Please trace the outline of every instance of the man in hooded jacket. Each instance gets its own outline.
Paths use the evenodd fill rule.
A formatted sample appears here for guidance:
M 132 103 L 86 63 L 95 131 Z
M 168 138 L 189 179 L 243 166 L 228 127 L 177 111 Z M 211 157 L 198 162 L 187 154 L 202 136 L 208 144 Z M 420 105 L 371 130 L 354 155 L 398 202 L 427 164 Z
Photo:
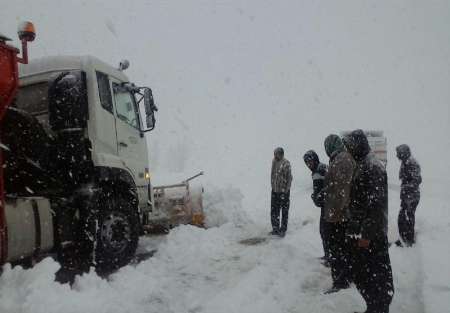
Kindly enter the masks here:
M 351 279 L 349 269 L 349 258 L 345 235 L 346 225 L 348 218 L 348 207 L 350 200 L 350 196 L 351 184 L 355 163 L 351 155 L 346 151 L 342 141 L 338 135 L 332 134 L 326 138 L 324 144 L 326 152 L 329 157 L 329 167 L 324 182 L 324 187 L 322 190 L 324 201 L 324 215 L 329 227 L 329 234 L 328 238 L 329 242 L 331 270 L 333 281 L 333 286 L 325 293 L 332 293 L 349 287 Z
M 324 252 L 324 260 L 326 265 L 328 266 L 330 257 L 329 250 L 328 238 L 329 234 L 328 228 L 329 228 L 325 219 L 324 210 L 324 206 L 323 195 L 321 192 L 324 186 L 324 181 L 327 171 L 327 165 L 321 163 L 318 156 L 316 152 L 311 149 L 304 154 L 303 158 L 306 165 L 311 170 L 313 183 L 313 192 L 311 195 L 312 200 L 317 207 L 321 208 L 320 225 L 320 233 L 322 241 Z
M 292 179 L 291 166 L 289 161 L 284 156 L 284 148 L 279 147 L 274 150 L 274 157 L 272 162 L 271 175 L 271 184 L 272 188 L 271 199 L 271 213 L 272 235 L 279 235 L 280 237 L 284 237 L 287 230 L 289 209 L 290 205 L 290 191 Z M 281 224 L 280 221 L 280 214 L 281 216 Z
M 347 229 L 347 234 L 350 238 L 349 248 L 351 252 L 352 278 L 367 305 L 366 313 L 388 313 L 390 304 L 393 298 L 394 290 L 391 265 L 388 248 L 387 230 L 388 220 L 388 197 L 387 174 L 384 166 L 371 151 L 367 138 L 362 130 L 355 130 L 344 138 L 344 143 L 350 153 L 356 161 L 356 168 L 353 177 L 349 207 L 350 219 Z
M 422 181 L 421 174 L 421 168 L 417 161 L 412 157 L 410 149 L 408 145 L 404 144 L 396 148 L 398 158 L 401 162 L 399 177 L 401 181 L 401 191 L 400 195 L 401 201 L 401 209 L 398 218 L 398 227 L 401 238 L 408 247 L 415 243 L 415 212 L 420 200 L 420 185 Z

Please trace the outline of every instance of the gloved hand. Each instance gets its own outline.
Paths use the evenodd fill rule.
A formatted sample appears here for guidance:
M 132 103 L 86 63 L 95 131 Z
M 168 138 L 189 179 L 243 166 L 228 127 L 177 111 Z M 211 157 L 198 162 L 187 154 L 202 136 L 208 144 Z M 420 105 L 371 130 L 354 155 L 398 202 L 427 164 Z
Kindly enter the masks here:
M 324 205 L 324 198 L 322 193 L 320 192 L 316 194 L 311 194 L 311 197 L 314 203 L 317 207 L 323 207 Z
M 370 242 L 370 240 L 366 239 L 361 239 L 363 238 L 359 239 L 358 240 L 358 247 L 363 248 L 367 248 L 365 249 L 369 248 Z

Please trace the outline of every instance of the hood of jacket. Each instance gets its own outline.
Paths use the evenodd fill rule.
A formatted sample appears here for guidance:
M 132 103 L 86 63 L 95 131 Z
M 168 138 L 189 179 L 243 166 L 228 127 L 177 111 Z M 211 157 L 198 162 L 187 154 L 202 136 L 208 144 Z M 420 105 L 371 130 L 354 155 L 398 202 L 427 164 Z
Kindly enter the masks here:
M 349 135 L 345 136 L 343 141 L 345 146 L 347 150 L 353 157 L 357 161 L 363 160 L 371 151 L 370 146 L 368 142 L 367 136 L 365 135 L 364 131 L 359 129 L 352 131 Z
M 411 157 L 411 153 L 409 145 L 403 144 L 396 147 L 397 156 L 400 160 L 404 161 L 410 158 Z
M 330 159 L 332 155 L 343 151 L 344 149 L 344 145 L 341 139 L 338 135 L 334 134 L 330 134 L 332 135 L 327 136 L 324 142 L 325 151 Z
M 309 150 L 304 154 L 303 158 L 305 162 L 312 161 L 314 164 L 314 168 L 312 169 L 313 171 L 317 169 L 317 168 L 320 163 L 319 157 L 318 157 L 317 153 L 313 150 Z

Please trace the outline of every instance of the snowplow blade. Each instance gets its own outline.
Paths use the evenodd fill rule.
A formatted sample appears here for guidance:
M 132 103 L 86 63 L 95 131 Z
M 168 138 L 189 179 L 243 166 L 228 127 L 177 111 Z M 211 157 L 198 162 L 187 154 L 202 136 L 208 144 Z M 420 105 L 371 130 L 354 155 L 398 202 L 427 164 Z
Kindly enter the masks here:
M 168 221 L 168 226 L 171 228 L 183 224 L 189 224 L 204 228 L 204 222 L 205 218 L 203 208 L 203 187 L 192 188 L 190 185 L 190 181 L 204 174 L 201 171 L 198 175 L 193 176 L 178 184 L 153 187 L 155 207 L 167 217 Z

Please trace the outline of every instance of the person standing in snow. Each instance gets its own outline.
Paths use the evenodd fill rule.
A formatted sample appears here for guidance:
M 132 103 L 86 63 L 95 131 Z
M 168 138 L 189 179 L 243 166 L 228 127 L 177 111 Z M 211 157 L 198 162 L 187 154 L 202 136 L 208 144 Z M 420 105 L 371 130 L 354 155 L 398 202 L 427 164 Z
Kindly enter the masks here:
M 290 202 L 290 191 L 292 179 L 291 168 L 290 162 L 284 158 L 284 152 L 283 148 L 279 147 L 274 150 L 274 158 L 272 162 L 271 177 L 271 185 L 272 189 L 271 198 L 271 213 L 272 235 L 279 235 L 280 237 L 284 237 L 287 230 L 288 222 L 288 217 Z M 280 221 L 280 214 L 281 216 L 281 224 Z
M 371 151 L 367 138 L 362 130 L 356 130 L 344 137 L 344 144 L 357 163 L 352 182 L 349 210 L 350 218 L 347 228 L 347 234 L 349 238 L 349 248 L 351 252 L 351 266 L 352 278 L 358 290 L 364 299 L 367 305 L 366 313 L 387 313 L 394 294 L 394 289 L 391 265 L 388 248 L 387 228 L 388 224 L 388 187 L 386 170 L 384 166 Z
M 400 195 L 401 203 L 401 209 L 398 218 L 398 227 L 401 238 L 406 245 L 411 247 L 415 242 L 415 212 L 420 200 L 420 185 L 422 181 L 421 174 L 421 168 L 417 161 L 412 157 L 410 149 L 408 145 L 404 144 L 396 147 L 397 156 L 401 163 L 399 178 L 401 181 L 401 191 Z M 396 244 L 401 245 L 401 241 Z
M 329 228 L 325 219 L 324 210 L 324 204 L 323 195 L 321 192 L 324 186 L 324 179 L 326 174 L 328 170 L 327 165 L 320 163 L 319 157 L 315 151 L 309 150 L 304 154 L 303 158 L 306 165 L 312 172 L 313 188 L 313 192 L 311 195 L 312 200 L 317 207 L 321 208 L 320 223 L 319 227 L 324 251 L 324 255 L 322 258 L 327 266 L 328 266 L 330 257 L 328 239 L 329 234 L 328 229 Z
M 350 154 L 346 151 L 343 143 L 339 135 L 331 134 L 325 140 L 324 144 L 326 152 L 329 157 L 329 166 L 324 182 L 324 187 L 321 192 L 324 200 L 324 215 L 329 227 L 329 236 L 330 262 L 333 282 L 333 286 L 324 293 L 332 293 L 349 287 L 351 280 L 349 266 L 349 256 L 347 247 L 345 234 L 348 217 L 348 207 L 350 200 L 351 183 L 355 166 L 355 162 Z

